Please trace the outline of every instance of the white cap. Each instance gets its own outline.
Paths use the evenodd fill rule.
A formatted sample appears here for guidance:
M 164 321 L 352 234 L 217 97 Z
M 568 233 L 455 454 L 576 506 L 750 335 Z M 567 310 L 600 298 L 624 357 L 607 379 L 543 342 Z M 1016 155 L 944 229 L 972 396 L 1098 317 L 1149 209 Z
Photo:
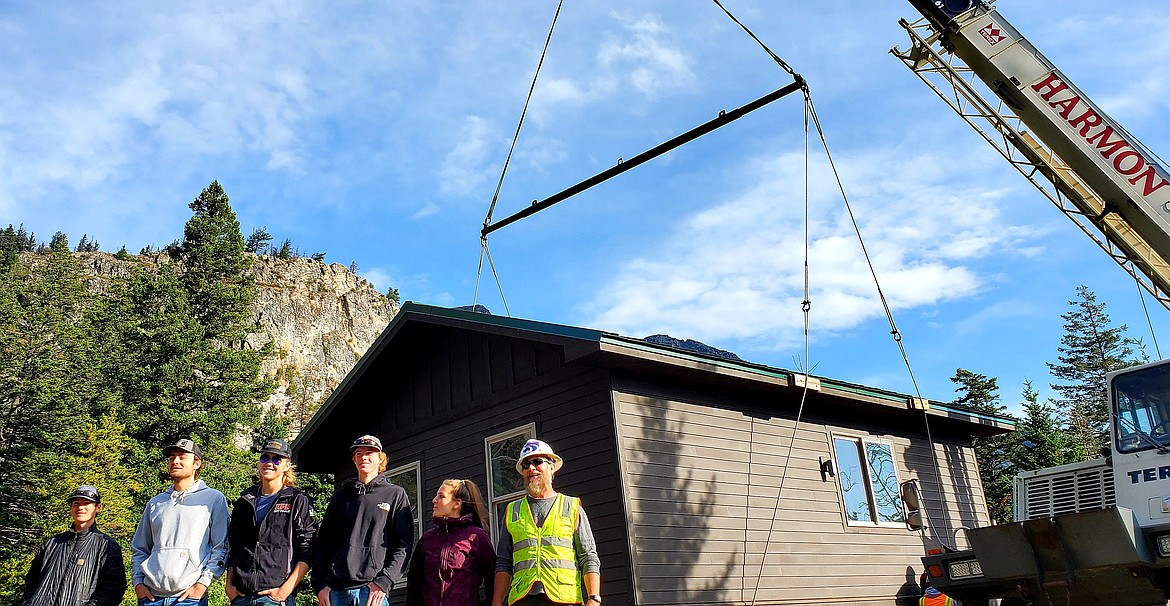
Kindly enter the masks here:
M 536 439 L 529 439 L 522 447 L 516 463 L 516 468 L 519 473 L 522 469 L 521 464 L 525 459 L 538 456 L 545 457 L 552 461 L 553 469 L 554 472 L 558 471 L 563 465 L 563 461 L 561 457 L 555 454 L 551 447 L 543 441 Z

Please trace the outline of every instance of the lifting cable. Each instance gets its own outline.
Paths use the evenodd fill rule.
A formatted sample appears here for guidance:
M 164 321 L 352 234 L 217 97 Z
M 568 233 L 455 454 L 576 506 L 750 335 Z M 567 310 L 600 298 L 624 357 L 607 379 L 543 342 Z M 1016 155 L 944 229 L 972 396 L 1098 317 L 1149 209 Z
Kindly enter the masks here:
M 564 0 L 560 0 L 555 11 L 525 102 L 496 187 L 484 221 L 484 231 L 490 224 L 506 173 L 520 133 L 539 75 L 544 60 L 546 56 Z M 504 295 L 502 286 L 488 247 L 487 234 L 485 230 L 481 235 L 481 249 L 473 298 L 473 309 L 477 301 L 480 278 L 482 274 L 483 260 L 486 255 L 496 282 L 507 316 L 512 317 Z
M 813 121 L 823 146 L 828 161 L 860 245 L 890 327 L 890 332 L 900 352 L 915 394 L 919 401 L 924 401 L 909 360 L 901 334 L 896 325 L 891 309 L 882 289 L 871 258 L 833 159 L 815 109 L 810 100 L 810 108 Z M 938 490 L 938 497 L 940 505 L 940 513 L 946 533 L 944 537 L 948 540 L 952 539 L 949 515 L 945 505 L 945 493 L 942 481 L 942 473 L 932 435 L 927 407 L 921 406 L 928 445 L 934 469 L 935 483 Z M 954 548 L 954 545 L 946 542 L 936 536 L 942 543 Z
M 1162 359 L 1155 331 L 1146 303 L 1145 293 L 1140 281 L 1135 274 L 1135 285 L 1138 291 L 1138 296 L 1142 306 L 1149 328 L 1151 337 L 1155 348 L 1157 359 Z
M 781 68 L 801 83 L 805 99 L 804 127 L 805 131 L 804 204 L 804 296 L 801 305 L 804 323 L 804 351 L 803 370 L 805 378 L 800 401 L 781 472 L 780 480 L 762 556 L 750 603 L 755 605 L 772 537 L 795 440 L 807 398 L 809 378 L 809 313 L 811 306 L 809 291 L 808 249 L 809 160 L 808 139 L 808 121 L 811 116 L 869 268 L 894 338 L 902 357 L 916 395 L 922 401 L 921 394 L 899 331 L 875 270 L 830 151 L 809 90 L 803 79 L 718 0 L 712 0 L 716 5 L 766 52 Z M 941 477 L 942 472 L 933 440 L 927 410 L 923 406 L 923 416 L 928 444 L 934 468 L 940 503 L 946 503 Z M 749 423 L 749 449 L 747 495 L 750 501 L 754 432 L 754 416 Z M 948 538 L 951 532 L 948 512 L 942 507 L 941 516 Z M 745 554 L 744 569 L 747 568 L 747 546 L 750 529 L 745 518 Z

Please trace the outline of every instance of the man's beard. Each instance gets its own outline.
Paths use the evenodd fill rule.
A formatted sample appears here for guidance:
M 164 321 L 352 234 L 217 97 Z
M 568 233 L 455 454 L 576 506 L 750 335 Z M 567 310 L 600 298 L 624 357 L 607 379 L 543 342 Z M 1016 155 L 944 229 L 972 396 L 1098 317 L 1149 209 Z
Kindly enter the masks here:
M 539 498 L 543 497 L 550 483 L 546 478 L 540 477 L 529 479 L 526 483 L 526 488 L 528 495 L 534 498 Z

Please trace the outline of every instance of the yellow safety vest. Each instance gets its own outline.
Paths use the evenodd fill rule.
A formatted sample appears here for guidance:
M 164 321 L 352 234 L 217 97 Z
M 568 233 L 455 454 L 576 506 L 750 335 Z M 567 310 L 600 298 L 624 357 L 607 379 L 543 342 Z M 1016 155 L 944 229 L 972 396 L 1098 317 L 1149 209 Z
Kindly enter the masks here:
M 508 504 L 505 517 L 507 530 L 511 535 L 513 543 L 513 574 L 508 600 L 509 606 L 527 595 L 536 581 L 541 581 L 547 598 L 553 602 L 569 604 L 582 604 L 584 599 L 583 576 L 578 567 L 574 543 L 574 535 L 578 524 L 579 498 L 558 494 L 542 527 L 536 526 L 527 498 L 523 497 Z

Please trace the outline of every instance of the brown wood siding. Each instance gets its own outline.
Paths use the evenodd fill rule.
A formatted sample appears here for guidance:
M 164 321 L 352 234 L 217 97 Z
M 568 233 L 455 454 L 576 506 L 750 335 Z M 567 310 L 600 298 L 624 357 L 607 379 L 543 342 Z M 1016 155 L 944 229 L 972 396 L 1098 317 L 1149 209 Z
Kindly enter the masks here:
M 623 471 L 633 535 L 636 581 L 642 604 L 838 604 L 891 605 L 917 581 L 924 547 L 918 535 L 901 527 L 849 526 L 843 512 L 837 479 L 822 480 L 818 458 L 833 457 L 831 435 L 870 437 L 892 444 L 899 480 L 926 478 L 923 488 L 932 511 L 939 511 L 934 479 L 939 476 L 946 487 L 950 528 L 987 522 L 972 449 L 967 445 L 936 445 L 942 474 L 934 465 L 925 438 L 909 435 L 874 435 L 864 427 L 846 427 L 846 422 L 803 421 L 796 433 L 780 503 L 772 515 L 795 422 L 786 417 L 754 418 L 725 403 L 713 406 L 698 396 L 663 395 L 642 384 L 637 392 L 615 392 Z
M 487 500 L 488 494 L 484 441 L 487 437 L 535 422 L 538 437 L 550 443 L 566 462 L 554 481 L 558 491 L 581 497 L 598 544 L 602 567 L 602 586 L 607 606 L 634 603 L 629 586 L 630 569 L 626 537 L 626 520 L 619 478 L 610 383 L 607 371 L 589 368 L 553 365 L 550 353 L 521 341 L 513 343 L 494 337 L 494 342 L 473 333 L 465 349 L 457 339 L 448 350 L 457 358 L 461 352 L 479 352 L 489 357 L 479 359 L 473 353 L 462 359 L 464 373 L 471 362 L 470 382 L 454 384 L 470 386 L 469 390 L 452 389 L 451 394 L 480 393 L 479 399 L 453 403 L 457 415 L 447 415 L 439 422 L 417 415 L 423 408 L 417 400 L 398 407 L 412 410 L 414 423 L 404 423 L 401 416 L 390 415 L 396 427 L 381 431 L 391 458 L 390 467 L 421 460 L 421 515 L 428 521 L 432 513 L 430 499 L 443 480 L 469 478 L 479 484 Z M 458 375 L 460 362 L 422 357 Z M 522 359 L 515 373 L 504 363 L 489 360 L 497 355 L 508 363 Z M 433 387 L 438 373 L 417 373 Z M 402 595 L 394 595 L 395 603 L 400 603 Z M 407 390 L 415 399 L 419 391 Z

